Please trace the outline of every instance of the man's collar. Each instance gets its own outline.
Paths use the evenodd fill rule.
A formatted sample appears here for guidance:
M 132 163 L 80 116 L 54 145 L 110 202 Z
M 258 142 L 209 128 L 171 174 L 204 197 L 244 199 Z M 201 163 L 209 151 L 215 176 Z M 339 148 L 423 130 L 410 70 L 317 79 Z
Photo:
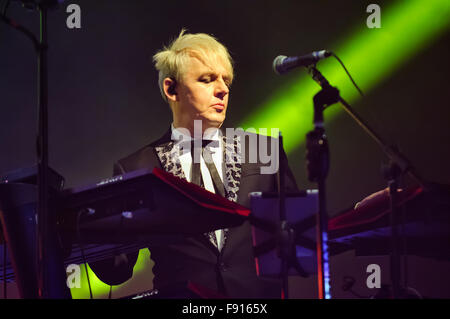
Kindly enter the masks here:
M 184 128 L 175 128 L 173 124 L 174 123 L 171 124 L 172 140 L 177 141 L 188 141 L 192 140 L 189 130 L 188 130 Z M 219 141 L 220 139 L 220 129 L 216 128 L 209 128 L 204 132 L 203 137 L 204 140 L 208 140 Z

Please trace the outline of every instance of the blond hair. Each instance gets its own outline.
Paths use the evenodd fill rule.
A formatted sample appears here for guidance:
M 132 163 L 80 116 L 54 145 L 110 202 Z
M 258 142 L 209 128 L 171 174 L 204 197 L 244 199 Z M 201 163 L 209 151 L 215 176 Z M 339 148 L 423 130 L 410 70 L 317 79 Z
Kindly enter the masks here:
M 210 35 L 203 33 L 192 34 L 186 33 L 186 29 L 182 29 L 178 37 L 174 40 L 169 45 L 158 52 L 153 57 L 155 67 L 159 73 L 159 78 L 158 83 L 162 97 L 167 103 L 167 98 L 164 92 L 163 80 L 168 77 L 181 82 L 191 57 L 195 57 L 199 59 L 206 65 L 213 65 L 217 59 L 224 64 L 225 68 L 229 71 L 230 77 L 230 84 L 233 78 L 233 61 L 228 51 L 225 46 L 218 42 L 216 38 Z

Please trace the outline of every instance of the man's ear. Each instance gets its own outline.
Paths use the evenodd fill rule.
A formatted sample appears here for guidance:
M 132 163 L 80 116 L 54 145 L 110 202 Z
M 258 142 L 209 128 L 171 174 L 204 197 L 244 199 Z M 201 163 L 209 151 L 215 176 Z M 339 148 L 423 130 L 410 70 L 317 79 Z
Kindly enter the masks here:
M 176 80 L 170 77 L 168 77 L 163 80 L 163 86 L 164 92 L 168 100 L 171 101 L 175 102 L 177 98 L 176 87 L 177 83 Z

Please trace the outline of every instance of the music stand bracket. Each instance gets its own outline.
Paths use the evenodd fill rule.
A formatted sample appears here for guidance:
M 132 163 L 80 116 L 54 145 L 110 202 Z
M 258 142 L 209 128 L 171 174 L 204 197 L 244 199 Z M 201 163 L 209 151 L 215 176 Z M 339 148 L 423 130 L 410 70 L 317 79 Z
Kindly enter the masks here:
M 314 235 L 315 218 L 318 207 L 318 192 L 314 190 L 299 192 L 285 192 L 281 202 L 280 188 L 277 193 L 257 192 L 250 193 L 252 213 L 250 217 L 250 224 L 252 225 L 253 249 L 257 265 L 258 276 L 278 277 L 282 279 L 282 299 L 289 299 L 289 291 L 287 283 L 288 275 L 299 275 L 306 278 L 317 270 L 315 254 L 316 246 Z M 280 202 L 284 203 L 284 212 L 279 212 L 278 220 L 272 213 L 277 205 L 279 209 Z
M 282 280 L 282 299 L 289 299 L 289 289 L 288 280 L 289 270 L 292 266 L 301 276 L 306 277 L 307 273 L 301 267 L 296 258 L 296 239 L 299 235 L 294 228 L 299 225 L 293 225 L 287 220 L 286 207 L 286 197 L 285 178 L 287 169 L 285 160 L 280 160 L 279 170 L 277 176 L 279 214 L 280 220 L 279 224 L 276 225 L 276 230 L 275 239 L 277 254 L 281 260 L 281 273 L 280 273 Z M 279 133 L 278 154 L 282 154 L 283 150 L 283 138 L 281 132 Z

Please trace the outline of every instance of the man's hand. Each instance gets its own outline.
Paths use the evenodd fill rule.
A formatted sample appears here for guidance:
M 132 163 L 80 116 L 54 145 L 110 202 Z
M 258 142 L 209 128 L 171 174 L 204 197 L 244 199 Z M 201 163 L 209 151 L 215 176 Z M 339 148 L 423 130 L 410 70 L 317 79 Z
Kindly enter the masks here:
M 384 189 L 376 192 L 366 197 L 355 205 L 353 209 L 360 209 L 368 206 L 372 206 L 379 203 L 389 200 L 389 187 Z M 402 192 L 402 189 L 398 189 L 398 193 Z

